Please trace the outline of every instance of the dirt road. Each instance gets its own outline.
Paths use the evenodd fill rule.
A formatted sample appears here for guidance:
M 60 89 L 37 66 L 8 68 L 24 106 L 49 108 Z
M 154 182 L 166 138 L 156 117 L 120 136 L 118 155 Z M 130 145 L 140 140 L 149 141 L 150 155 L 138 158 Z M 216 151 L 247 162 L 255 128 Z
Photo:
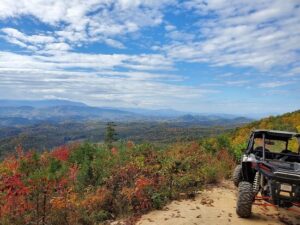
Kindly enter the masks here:
M 247 219 L 238 218 L 235 212 L 236 196 L 236 189 L 228 181 L 220 185 L 201 192 L 194 200 L 189 200 L 175 201 L 165 207 L 163 210 L 150 212 L 142 217 L 137 224 L 141 225 L 207 225 L 268 225 L 283 224 L 300 225 L 300 214 L 282 209 L 278 210 L 272 207 L 253 206 L 253 214 L 251 218 Z

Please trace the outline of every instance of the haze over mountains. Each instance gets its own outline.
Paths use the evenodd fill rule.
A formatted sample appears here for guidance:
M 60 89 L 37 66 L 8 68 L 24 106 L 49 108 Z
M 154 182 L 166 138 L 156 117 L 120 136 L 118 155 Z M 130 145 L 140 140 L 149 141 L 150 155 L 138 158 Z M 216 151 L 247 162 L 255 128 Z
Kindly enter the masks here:
M 197 139 L 202 137 L 215 135 L 249 122 L 251 119 L 234 115 L 220 114 L 199 114 L 176 111 L 171 109 L 153 110 L 133 108 L 122 108 L 92 107 L 82 103 L 62 100 L 42 100 L 38 101 L 8 100 L 0 100 L 0 158 L 7 154 L 14 152 L 16 147 L 21 144 L 25 150 L 34 149 L 44 150 L 72 142 L 83 141 L 102 142 L 104 139 L 105 128 L 108 121 L 114 121 L 117 125 L 116 129 L 119 140 L 131 140 L 138 143 L 146 142 L 157 143 L 168 143 L 187 140 Z
M 249 122 L 251 119 L 244 117 L 226 114 L 199 114 L 176 111 L 171 109 L 153 110 L 133 108 L 121 108 L 95 107 L 89 106 L 83 103 L 63 100 L 40 100 L 36 101 L 20 100 L 0 100 L 0 126 L 17 126 L 32 125 L 44 122 L 56 123 L 67 122 L 100 121 L 132 122 L 143 121 L 157 121 L 186 123 L 190 123 L 206 125 L 223 125 Z

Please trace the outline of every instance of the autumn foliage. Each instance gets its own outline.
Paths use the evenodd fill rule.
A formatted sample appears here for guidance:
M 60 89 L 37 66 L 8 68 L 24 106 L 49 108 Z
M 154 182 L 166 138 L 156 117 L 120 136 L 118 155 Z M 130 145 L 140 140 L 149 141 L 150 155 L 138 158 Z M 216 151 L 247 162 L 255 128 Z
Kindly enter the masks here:
M 28 225 L 32 224 L 41 225 L 62 225 L 66 224 L 79 225 L 99 224 L 122 217 L 128 217 L 146 212 L 152 209 L 161 209 L 167 202 L 183 197 L 193 197 L 200 187 L 206 184 L 217 182 L 224 178 L 229 178 L 232 170 L 241 154 L 251 130 L 257 128 L 300 131 L 300 111 L 278 117 L 272 117 L 238 128 L 230 133 L 223 134 L 215 137 L 204 138 L 196 142 L 180 143 L 162 147 L 158 147 L 148 144 L 135 144 L 131 142 L 124 143 L 113 146 L 87 143 L 64 146 L 59 147 L 49 152 L 37 153 L 33 151 L 24 152 L 21 146 L 18 146 L 15 155 L 5 158 L 0 164 L 0 225 Z M 130 223 L 136 220 L 132 219 Z
M 92 144 L 88 143 L 69 146 L 61 146 L 49 152 L 37 153 L 32 151 L 24 153 L 19 145 L 16 155 L 7 158 L 0 163 L 0 224 L 6 225 L 37 224 L 42 225 L 51 224 L 55 225 L 70 224 L 98 224 L 104 221 L 132 215 L 138 215 L 154 208 L 160 209 L 169 201 L 180 197 L 182 193 L 192 196 L 203 184 L 216 181 L 228 175 L 225 171 L 231 170 L 234 162 L 231 156 L 224 150 L 215 155 L 206 150 L 196 142 L 177 144 L 161 149 L 148 144 L 136 145 L 132 142 L 117 145 L 111 149 L 104 145 Z M 222 164 L 220 158 L 227 158 Z
M 69 159 L 70 153 L 70 149 L 66 146 L 63 146 L 59 147 L 55 149 L 51 152 L 52 156 L 57 159 L 63 161 L 67 161 Z

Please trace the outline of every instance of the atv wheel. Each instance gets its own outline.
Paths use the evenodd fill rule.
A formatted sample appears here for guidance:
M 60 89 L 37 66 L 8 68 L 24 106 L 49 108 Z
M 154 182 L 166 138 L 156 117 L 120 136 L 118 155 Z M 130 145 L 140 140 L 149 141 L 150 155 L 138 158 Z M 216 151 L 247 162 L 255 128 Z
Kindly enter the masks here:
M 254 194 L 253 196 L 253 189 L 252 184 L 248 182 L 243 181 L 239 183 L 238 192 L 237 203 L 236 212 L 238 215 L 239 216 L 243 218 L 247 218 L 251 216 L 252 206 Z
M 242 167 L 241 165 L 237 165 L 235 169 L 234 170 L 232 178 L 235 186 L 238 187 L 239 184 L 242 180 Z

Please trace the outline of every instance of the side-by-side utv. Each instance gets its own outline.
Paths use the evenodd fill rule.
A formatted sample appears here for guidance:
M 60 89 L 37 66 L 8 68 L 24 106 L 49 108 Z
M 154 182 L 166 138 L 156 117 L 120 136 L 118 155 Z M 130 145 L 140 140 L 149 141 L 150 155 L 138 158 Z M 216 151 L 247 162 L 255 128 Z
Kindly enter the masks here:
M 245 218 L 250 217 L 253 203 L 257 195 L 262 199 L 270 203 L 279 207 L 284 207 L 288 208 L 294 206 L 300 206 L 300 135 L 299 133 L 279 131 L 269 130 L 256 130 L 251 133 L 247 148 L 242 158 L 241 164 L 236 167 L 233 176 L 234 183 L 238 188 L 238 192 L 236 212 L 241 217 Z

